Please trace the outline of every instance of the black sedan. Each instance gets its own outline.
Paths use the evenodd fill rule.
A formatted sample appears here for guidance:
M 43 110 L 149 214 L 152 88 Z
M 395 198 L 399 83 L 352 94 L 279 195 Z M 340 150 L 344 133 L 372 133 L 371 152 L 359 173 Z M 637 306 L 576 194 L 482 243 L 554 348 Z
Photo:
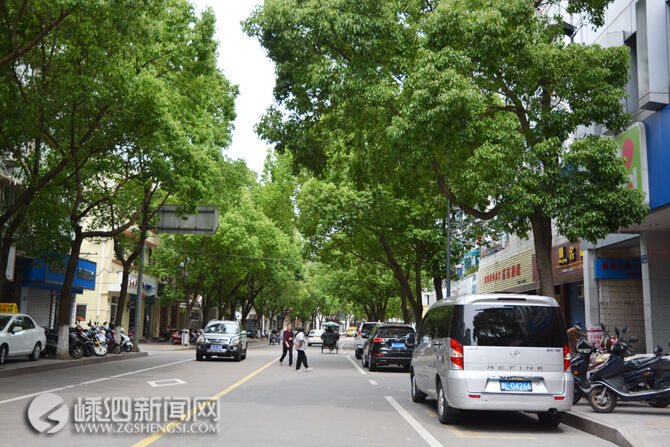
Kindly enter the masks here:
M 363 366 L 368 367 L 370 371 L 375 371 L 379 366 L 394 365 L 399 365 L 409 370 L 414 346 L 406 343 L 407 335 L 416 333 L 411 326 L 403 324 L 390 324 L 386 323 L 375 326 L 370 333 L 363 348 L 362 357 Z

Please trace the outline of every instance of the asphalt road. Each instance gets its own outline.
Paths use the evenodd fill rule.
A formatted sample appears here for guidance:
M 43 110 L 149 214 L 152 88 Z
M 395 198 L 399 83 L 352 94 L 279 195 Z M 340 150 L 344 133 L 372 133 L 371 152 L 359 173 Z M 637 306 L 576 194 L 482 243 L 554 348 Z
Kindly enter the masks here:
M 166 346 L 152 350 L 149 357 L 0 379 L 0 437 L 2 445 L 85 445 L 90 442 L 98 446 L 127 446 L 214 445 L 279 446 L 287 445 L 352 446 L 450 446 L 547 446 L 586 445 L 593 447 L 612 444 L 564 425 L 552 430 L 540 427 L 535 416 L 521 413 L 468 413 L 458 426 L 444 426 L 437 421 L 435 400 L 416 405 L 410 401 L 408 372 L 393 368 L 372 373 L 362 369 L 354 358 L 350 339 L 345 339 L 340 354 L 322 354 L 318 346 L 308 348 L 308 361 L 314 371 L 297 373 L 293 367 L 281 366 L 276 362 L 282 348 L 261 342 L 250 346 L 247 359 L 239 363 L 225 359 L 195 362 L 193 350 L 172 350 Z M 82 425 L 75 426 L 73 419 L 92 419 L 91 413 L 74 411 L 97 407 L 84 404 L 92 402 L 130 401 L 134 411 L 141 400 L 156 411 L 165 411 L 165 401 L 178 402 L 194 397 L 203 398 L 198 407 L 183 411 L 191 416 L 183 422 L 177 419 L 168 426 L 170 433 L 158 431 L 164 424 L 152 424 L 138 420 L 138 413 L 130 411 L 131 419 L 122 423 L 97 423 L 115 433 L 81 433 Z M 36 395 L 47 391 L 63 400 L 70 418 L 56 434 L 38 433 L 29 426 L 29 406 Z M 208 411 L 215 407 L 211 402 L 218 403 L 219 418 L 216 422 Z M 105 414 L 104 405 L 96 420 Z M 199 433 L 216 428 L 216 433 Z M 92 430 L 91 425 L 84 425 L 82 429 Z M 50 430 L 56 423 L 47 423 Z M 45 409 L 34 405 L 35 410 Z

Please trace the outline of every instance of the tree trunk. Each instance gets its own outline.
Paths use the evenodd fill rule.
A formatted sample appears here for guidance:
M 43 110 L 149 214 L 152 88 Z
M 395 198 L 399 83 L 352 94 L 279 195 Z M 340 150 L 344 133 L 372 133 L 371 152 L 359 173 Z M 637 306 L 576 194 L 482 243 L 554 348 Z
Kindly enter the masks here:
M 69 327 L 71 319 L 72 303 L 72 285 L 76 272 L 76 268 L 81 248 L 83 242 L 82 227 L 76 224 L 73 228 L 75 237 L 71 245 L 70 257 L 66 266 L 65 275 L 59 300 L 59 316 L 58 320 L 59 328 L 59 336 L 56 357 L 63 359 L 69 359 Z
M 442 278 L 438 276 L 434 276 L 433 278 L 433 282 L 436 294 L 436 298 L 438 301 L 443 299 L 442 284 Z
M 542 215 L 541 211 L 538 207 L 530 218 L 533 232 L 537 270 L 540 281 L 540 293 L 545 296 L 554 297 L 555 294 L 554 289 L 551 254 L 552 250 L 552 234 L 551 219 Z

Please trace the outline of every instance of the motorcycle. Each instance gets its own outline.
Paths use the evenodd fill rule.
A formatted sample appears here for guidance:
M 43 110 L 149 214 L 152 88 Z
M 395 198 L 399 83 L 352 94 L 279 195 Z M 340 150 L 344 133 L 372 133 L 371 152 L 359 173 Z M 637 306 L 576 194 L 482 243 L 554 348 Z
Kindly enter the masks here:
M 613 411 L 617 404 L 617 400 L 626 401 L 644 401 L 657 408 L 662 408 L 670 405 L 670 356 L 664 356 L 661 346 L 655 347 L 654 356 L 624 361 L 624 354 L 632 350 L 624 339 L 620 338 L 612 345 L 612 352 L 606 363 L 590 375 L 590 388 L 587 394 L 589 403 L 595 412 L 606 413 Z M 637 337 L 632 337 L 627 341 L 632 342 L 637 341 Z
M 133 349 L 133 345 L 131 341 L 130 337 L 125 334 L 124 331 L 123 327 L 118 327 L 118 331 L 119 341 L 118 343 L 121 347 L 122 351 L 127 352 L 131 352 Z
M 84 344 L 78 339 L 75 328 L 70 328 L 69 335 L 69 356 L 75 359 L 81 358 L 84 354 Z M 58 330 L 54 329 L 48 330 L 45 329 L 46 342 L 45 353 L 48 354 L 55 355 L 57 351 L 58 341 L 59 337 Z
M 107 322 L 103 322 L 101 328 L 104 332 L 104 333 L 108 347 L 108 350 L 116 354 L 123 352 L 121 346 L 116 342 L 115 331 L 114 329 L 111 329 L 107 326 Z
M 170 342 L 172 344 L 181 344 L 182 338 L 181 331 L 177 329 L 171 329 Z

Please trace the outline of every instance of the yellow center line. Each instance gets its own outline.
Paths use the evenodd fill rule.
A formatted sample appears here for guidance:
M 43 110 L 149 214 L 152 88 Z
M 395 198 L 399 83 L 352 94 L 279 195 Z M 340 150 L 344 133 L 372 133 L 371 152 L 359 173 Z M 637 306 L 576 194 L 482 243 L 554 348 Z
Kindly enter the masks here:
M 136 443 L 131 447 L 146 447 L 153 443 L 168 433 L 172 431 L 179 425 L 204 408 L 209 404 L 216 401 L 236 388 L 248 381 L 253 377 L 277 362 L 278 358 L 273 360 L 221 391 L 200 404 L 185 415 L 172 421 L 163 427 L 158 431 L 153 433 L 144 439 Z

